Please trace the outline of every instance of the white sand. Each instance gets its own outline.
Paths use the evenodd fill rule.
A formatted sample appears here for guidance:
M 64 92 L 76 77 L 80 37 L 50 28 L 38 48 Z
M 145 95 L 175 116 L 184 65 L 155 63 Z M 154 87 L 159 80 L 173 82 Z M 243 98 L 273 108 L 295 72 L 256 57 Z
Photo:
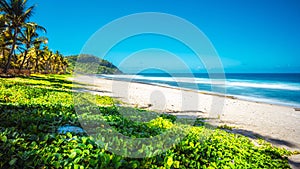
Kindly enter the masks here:
M 170 112 L 181 117 L 205 117 L 216 118 L 211 122 L 215 125 L 226 124 L 226 125 L 236 127 L 233 132 L 241 133 L 250 137 L 257 136 L 261 137 L 276 145 L 284 147 L 291 150 L 300 150 L 300 112 L 291 107 L 280 106 L 243 100 L 190 90 L 182 90 L 170 87 L 128 82 L 107 80 L 107 79 L 94 78 L 87 76 L 79 76 L 73 79 L 76 81 L 95 85 L 98 87 L 90 87 L 88 91 L 102 95 L 106 95 L 119 98 L 124 102 L 141 107 L 146 107 L 151 110 Z

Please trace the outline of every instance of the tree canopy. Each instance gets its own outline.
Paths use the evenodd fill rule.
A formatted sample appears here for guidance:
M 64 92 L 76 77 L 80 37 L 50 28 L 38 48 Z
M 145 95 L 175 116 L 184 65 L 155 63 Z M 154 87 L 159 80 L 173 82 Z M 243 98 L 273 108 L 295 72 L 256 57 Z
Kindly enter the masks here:
M 67 60 L 58 51 L 54 52 L 50 50 L 47 46 L 48 38 L 40 35 L 46 34 L 46 29 L 36 23 L 30 21 L 31 16 L 32 17 L 35 7 L 34 5 L 27 7 L 27 0 L 1 0 L 0 3 L 0 66 L 0 72 L 6 74 L 24 74 L 22 73 L 28 74 L 32 72 L 37 73 L 65 73 L 68 66 Z

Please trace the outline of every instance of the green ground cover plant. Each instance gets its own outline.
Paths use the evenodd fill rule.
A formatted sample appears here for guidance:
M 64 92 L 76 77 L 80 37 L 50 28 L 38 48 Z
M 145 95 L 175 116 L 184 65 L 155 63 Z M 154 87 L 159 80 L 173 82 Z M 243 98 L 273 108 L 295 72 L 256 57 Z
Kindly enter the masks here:
M 197 120 L 194 126 L 190 127 L 188 134 L 180 142 L 161 154 L 152 157 L 138 158 L 128 158 L 113 154 L 105 150 L 105 145 L 99 146 L 93 137 L 89 136 L 85 133 L 74 133 L 70 132 L 62 133 L 57 132 L 60 126 L 70 125 L 81 127 L 75 110 L 75 106 L 73 100 L 72 83 L 66 79 L 70 75 L 36 75 L 31 77 L 5 78 L 0 78 L 0 168 L 80 168 L 290 168 L 286 157 L 292 153 L 284 149 L 274 147 L 270 144 L 264 141 L 259 141 L 260 146 L 255 146 L 250 139 L 244 136 L 230 133 L 220 129 L 212 129 L 205 126 L 201 120 Z M 87 117 L 106 121 L 113 129 L 127 136 L 135 138 L 146 138 L 155 136 L 161 134 L 170 129 L 178 127 L 175 116 L 164 114 L 152 114 L 153 119 L 149 121 L 134 120 L 143 116 L 133 116 L 137 113 L 147 116 L 150 112 L 143 110 L 128 108 L 124 108 L 117 106 L 115 100 L 106 96 L 97 96 L 96 99 L 101 116 L 94 114 Z M 131 116 L 125 116 L 120 113 L 120 109 L 136 112 Z

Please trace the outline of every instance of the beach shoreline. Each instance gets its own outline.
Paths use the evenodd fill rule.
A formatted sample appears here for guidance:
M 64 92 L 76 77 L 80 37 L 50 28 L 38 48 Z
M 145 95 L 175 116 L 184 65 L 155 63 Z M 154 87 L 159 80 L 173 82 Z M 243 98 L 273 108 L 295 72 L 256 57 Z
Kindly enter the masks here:
M 140 75 L 133 75 L 129 74 L 121 75 L 105 75 L 101 74 L 95 76 L 106 79 L 111 80 L 133 82 L 152 85 L 178 89 L 183 90 L 193 91 L 205 94 L 213 95 L 238 99 L 247 101 L 263 103 L 288 107 L 294 107 L 295 110 L 300 111 L 300 104 L 295 101 L 288 101 L 282 100 L 282 98 L 278 99 L 266 97 L 262 93 L 261 97 L 252 96 L 248 94 L 243 95 L 236 93 L 228 92 L 227 86 L 228 86 L 226 79 L 218 79 L 216 86 L 222 85 L 226 88 L 219 91 L 199 89 L 199 86 L 187 87 L 182 84 L 179 86 L 175 86 L 171 84 L 165 83 L 160 83 L 165 81 L 170 82 L 174 80 L 175 83 L 187 82 L 192 83 L 198 83 L 192 79 L 202 78 L 204 77 L 199 77 L 187 78 L 179 74 L 177 74 L 181 76 L 175 76 L 175 79 L 164 79 L 165 78 L 171 78 L 166 76 L 158 76 L 154 75 L 150 76 L 150 80 L 154 76 L 153 82 L 147 81 L 142 80 L 149 77 L 147 76 L 141 78 Z M 275 81 L 274 84 L 270 84 L 270 81 L 269 81 L 264 84 L 260 87 L 266 88 L 267 84 L 271 86 L 271 89 L 275 87 L 271 85 L 279 85 Z M 295 88 L 294 84 L 288 84 L 286 85 L 293 85 L 288 87 L 293 89 Z M 277 87 L 287 88 L 287 86 L 279 86 Z M 209 82 L 210 85 L 212 85 L 216 82 Z M 239 83 L 249 83 L 248 81 L 241 82 Z M 203 82 L 204 85 L 208 84 L 207 82 Z M 163 78 L 160 81 L 159 78 Z M 233 81 L 229 81 L 230 84 Z M 232 79 L 235 81 L 237 79 Z M 229 79 L 231 78 L 233 77 L 229 77 Z M 202 82 L 199 83 L 202 84 Z M 285 82 L 280 82 L 283 83 Z M 249 89 L 244 89 L 247 90 Z
M 296 108 L 282 105 L 278 105 L 240 99 L 235 97 L 212 93 L 204 91 L 197 91 L 190 89 L 186 89 L 170 86 L 133 82 L 114 80 L 93 76 L 87 76 L 82 75 L 72 78 L 72 81 L 92 85 L 82 91 L 114 97 L 132 106 L 144 108 L 155 111 L 171 113 L 180 117 L 189 118 L 199 118 L 214 119 L 208 122 L 215 126 L 226 125 L 233 127 L 232 132 L 245 135 L 251 138 L 262 138 L 277 146 L 283 147 L 289 150 L 300 150 L 300 128 L 298 124 L 300 124 L 300 113 Z

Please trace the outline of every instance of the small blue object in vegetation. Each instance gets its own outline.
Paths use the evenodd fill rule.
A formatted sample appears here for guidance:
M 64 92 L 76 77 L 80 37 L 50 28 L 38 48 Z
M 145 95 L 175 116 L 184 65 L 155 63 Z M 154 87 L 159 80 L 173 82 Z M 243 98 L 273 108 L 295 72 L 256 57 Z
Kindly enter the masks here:
M 86 132 L 81 128 L 76 126 L 66 125 L 64 126 L 62 126 L 58 128 L 58 133 L 62 134 L 66 134 L 68 132 L 77 133 L 75 134 L 84 133 Z

